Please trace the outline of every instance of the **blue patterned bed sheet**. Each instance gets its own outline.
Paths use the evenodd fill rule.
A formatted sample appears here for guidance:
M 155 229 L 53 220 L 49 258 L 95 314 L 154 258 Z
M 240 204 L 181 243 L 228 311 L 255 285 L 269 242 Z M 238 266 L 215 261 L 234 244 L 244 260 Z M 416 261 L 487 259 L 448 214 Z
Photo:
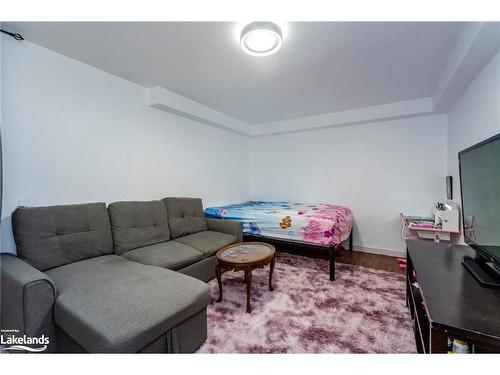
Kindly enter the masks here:
M 324 246 L 329 246 L 343 242 L 349 237 L 353 223 L 353 217 L 350 209 L 339 205 L 319 203 L 313 204 L 289 202 L 251 201 L 240 204 L 235 204 L 217 207 L 209 207 L 204 210 L 206 217 L 233 220 L 243 222 L 243 233 L 271 238 L 301 242 Z

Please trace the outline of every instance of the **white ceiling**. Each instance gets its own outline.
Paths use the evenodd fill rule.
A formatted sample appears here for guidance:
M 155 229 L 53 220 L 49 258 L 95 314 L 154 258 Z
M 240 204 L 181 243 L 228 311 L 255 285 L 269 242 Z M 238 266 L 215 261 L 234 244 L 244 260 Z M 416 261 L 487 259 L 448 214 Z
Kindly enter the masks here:
M 54 23 L 15 22 L 2 24 L 3 28 L 20 31 L 27 40 L 149 88 L 161 86 L 242 121 L 252 124 L 289 119 L 432 96 L 440 76 L 464 28 L 465 23 L 375 23 L 305 22 L 284 24 L 284 46 L 277 54 L 265 57 L 254 57 L 244 54 L 239 47 L 236 23 L 222 22 L 105 23 L 88 22 Z

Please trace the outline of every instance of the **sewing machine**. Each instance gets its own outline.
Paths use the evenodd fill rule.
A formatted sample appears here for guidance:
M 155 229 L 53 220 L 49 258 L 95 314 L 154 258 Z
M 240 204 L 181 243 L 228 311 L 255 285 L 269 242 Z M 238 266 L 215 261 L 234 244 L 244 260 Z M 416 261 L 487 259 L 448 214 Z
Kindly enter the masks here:
M 413 238 L 433 239 L 436 242 L 451 240 L 451 235 L 460 233 L 459 228 L 459 211 L 457 206 L 452 202 L 446 202 L 436 206 L 433 218 L 417 217 L 410 217 L 400 214 L 402 225 L 402 235 L 404 239 Z M 412 233 L 416 234 L 418 236 L 411 236 Z
M 434 214 L 434 223 L 437 227 L 447 231 L 454 232 L 459 232 L 459 212 L 458 208 L 456 204 L 452 202 L 445 202 L 442 209 L 438 209 Z

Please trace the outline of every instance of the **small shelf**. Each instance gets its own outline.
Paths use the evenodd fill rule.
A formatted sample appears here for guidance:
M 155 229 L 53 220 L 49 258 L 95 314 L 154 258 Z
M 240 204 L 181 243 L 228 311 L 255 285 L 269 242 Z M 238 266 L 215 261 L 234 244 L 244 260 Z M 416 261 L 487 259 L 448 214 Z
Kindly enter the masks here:
M 445 233 L 458 234 L 461 232 L 459 231 L 447 230 L 437 227 L 422 227 L 417 225 L 413 225 L 413 223 L 410 223 L 408 226 L 409 229 L 419 231 L 425 231 L 434 232 Z
M 413 239 L 426 241 L 431 240 L 435 242 L 446 241 L 451 241 L 453 236 L 460 234 L 459 230 L 444 229 L 438 226 L 434 225 L 434 220 L 430 218 L 425 218 L 406 216 L 402 213 L 400 213 L 401 227 L 401 234 L 404 240 Z

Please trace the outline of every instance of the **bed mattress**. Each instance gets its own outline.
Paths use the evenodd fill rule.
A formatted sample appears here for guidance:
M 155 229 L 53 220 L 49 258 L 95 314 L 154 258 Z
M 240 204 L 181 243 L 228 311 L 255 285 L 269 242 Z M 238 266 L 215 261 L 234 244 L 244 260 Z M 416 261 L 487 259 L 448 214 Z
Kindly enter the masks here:
M 331 246 L 342 242 L 348 239 L 353 225 L 353 217 L 349 208 L 337 205 L 320 203 L 310 204 L 287 202 L 251 201 L 245 203 L 216 207 L 205 208 L 205 217 L 235 220 L 243 223 L 243 233 L 247 234 L 284 240 L 295 241 L 323 246 Z

